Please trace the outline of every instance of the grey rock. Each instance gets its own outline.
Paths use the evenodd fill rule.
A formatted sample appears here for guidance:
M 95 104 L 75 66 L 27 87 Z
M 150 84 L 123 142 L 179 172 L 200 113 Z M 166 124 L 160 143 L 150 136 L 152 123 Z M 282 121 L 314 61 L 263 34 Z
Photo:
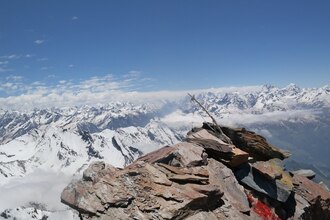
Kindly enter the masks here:
M 296 171 L 292 171 L 290 172 L 294 175 L 299 175 L 307 177 L 308 179 L 312 179 L 314 178 L 316 174 L 313 170 L 307 169 L 301 169 Z
M 244 164 L 244 165 L 239 167 L 239 168 L 235 173 L 236 178 L 241 182 L 246 185 L 257 191 L 266 195 L 272 198 L 281 202 L 286 202 L 290 195 L 292 191 L 292 189 L 291 189 L 276 179 L 272 180 L 267 176 L 258 171 L 253 167 L 249 164 Z

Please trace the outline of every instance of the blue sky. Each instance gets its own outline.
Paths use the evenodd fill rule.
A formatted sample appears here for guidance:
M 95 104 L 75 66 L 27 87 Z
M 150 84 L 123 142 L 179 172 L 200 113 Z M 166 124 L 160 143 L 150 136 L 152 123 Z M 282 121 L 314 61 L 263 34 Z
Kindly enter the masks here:
M 269 84 L 284 86 L 292 82 L 304 87 L 316 87 L 329 84 L 330 78 L 330 1 L 280 0 L 267 1 L 263 0 L 185 0 L 166 1 L 148 0 L 101 0 L 95 1 L 79 0 L 29 0 L 1 0 L 0 5 L 0 96 L 5 97 L 26 94 L 49 88 L 63 90 L 68 89 L 111 90 L 137 91 L 178 90 L 230 86 L 239 86 Z

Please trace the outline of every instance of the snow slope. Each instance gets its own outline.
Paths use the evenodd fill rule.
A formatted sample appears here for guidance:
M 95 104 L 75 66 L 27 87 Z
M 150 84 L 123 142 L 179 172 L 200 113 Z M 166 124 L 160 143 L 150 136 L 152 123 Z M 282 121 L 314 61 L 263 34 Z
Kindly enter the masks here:
M 39 220 L 42 216 L 71 215 L 67 219 L 75 219 L 74 214 L 66 211 L 66 207 L 60 204 L 58 200 L 49 200 L 30 196 L 51 187 L 49 197 L 59 197 L 60 189 L 54 185 L 66 185 L 74 175 L 79 175 L 91 161 L 104 160 L 118 167 L 123 167 L 131 162 L 141 155 L 166 145 L 174 144 L 183 138 L 188 130 L 195 126 L 199 126 L 202 121 L 209 120 L 203 112 L 181 91 L 182 97 L 178 99 L 178 94 L 173 93 L 174 98 L 167 96 L 165 101 L 142 103 L 118 102 L 101 105 L 43 109 L 37 109 L 32 111 L 16 110 L 0 110 L 0 192 L 2 196 L 0 200 L 0 211 L 7 209 L 0 216 L 9 218 L 30 219 L 33 214 Z M 272 86 L 238 87 L 191 91 L 209 110 L 221 123 L 234 126 L 243 125 L 260 132 L 270 138 L 280 130 L 288 131 L 298 124 L 309 126 L 325 126 L 323 130 L 330 126 L 324 117 L 330 108 L 330 86 L 319 88 L 300 88 L 292 83 L 284 88 L 279 88 Z M 11 193 L 20 191 L 21 200 L 11 201 L 8 197 L 14 198 Z M 43 208 L 31 206 L 31 202 L 42 204 Z M 26 188 L 30 184 L 34 186 L 32 191 Z M 294 134 L 299 137 L 305 134 Z M 281 138 L 276 137 L 275 141 Z M 54 181 L 58 179 L 63 181 Z

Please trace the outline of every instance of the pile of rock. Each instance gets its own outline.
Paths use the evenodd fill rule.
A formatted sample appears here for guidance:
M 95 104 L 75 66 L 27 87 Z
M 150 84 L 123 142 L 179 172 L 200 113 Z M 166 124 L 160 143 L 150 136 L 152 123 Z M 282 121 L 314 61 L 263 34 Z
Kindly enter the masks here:
M 187 219 L 191 220 L 210 219 L 330 219 L 330 193 L 324 188 L 298 173 L 291 174 L 285 171 L 281 160 L 288 157 L 287 153 L 271 145 L 262 137 L 252 132 L 242 129 L 223 128 L 224 133 L 230 138 L 233 144 L 226 143 L 219 138 L 212 124 L 205 123 L 202 128 L 194 129 L 188 134 L 184 142 L 171 146 L 167 146 L 144 156 L 122 170 L 101 162 L 95 162 L 85 171 L 81 180 L 73 182 L 63 190 L 61 197 L 62 202 L 79 211 L 81 219 Z

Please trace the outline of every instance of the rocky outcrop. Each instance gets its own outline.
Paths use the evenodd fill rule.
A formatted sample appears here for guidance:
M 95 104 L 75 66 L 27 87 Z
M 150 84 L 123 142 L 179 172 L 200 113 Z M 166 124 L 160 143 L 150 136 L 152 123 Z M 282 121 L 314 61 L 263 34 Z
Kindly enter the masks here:
M 222 129 L 227 136 L 230 137 L 234 145 L 239 146 L 239 148 L 249 153 L 249 155 L 255 159 L 256 161 L 260 160 L 265 161 L 274 158 L 284 159 L 290 156 L 289 152 L 280 149 L 268 143 L 265 138 L 255 133 L 256 132 L 249 131 L 244 128 L 238 128 L 234 129 L 227 127 L 222 127 Z
M 210 219 L 328 219 L 329 215 L 329 205 L 330 199 L 329 192 L 319 185 L 300 175 L 286 172 L 280 160 L 289 156 L 281 150 L 267 143 L 265 138 L 243 129 L 223 129 L 232 140 L 233 144 L 228 144 L 222 141 L 210 124 L 204 124 L 202 128 L 196 128 L 189 132 L 184 142 L 174 145 L 164 147 L 141 157 L 128 166 L 122 169 L 116 168 L 103 162 L 94 162 L 84 171 L 82 179 L 73 182 L 63 190 L 61 197 L 62 202 L 79 211 L 81 219 L 186 219 L 191 220 Z
M 193 143 L 204 148 L 209 157 L 219 160 L 227 165 L 231 167 L 236 167 L 243 163 L 248 161 L 249 154 L 238 148 L 234 145 L 225 143 L 225 142 L 218 138 L 214 135 L 209 132 L 211 131 L 204 129 L 194 132 L 190 132 L 185 140 L 190 143 Z

